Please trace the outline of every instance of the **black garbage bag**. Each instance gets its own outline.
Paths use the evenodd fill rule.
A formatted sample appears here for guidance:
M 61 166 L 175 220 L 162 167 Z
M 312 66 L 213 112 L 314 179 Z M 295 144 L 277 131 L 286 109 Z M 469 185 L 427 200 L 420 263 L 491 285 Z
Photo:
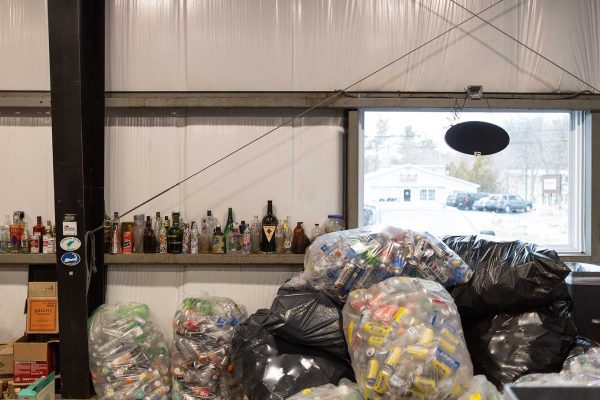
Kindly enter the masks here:
M 451 236 L 443 239 L 446 244 L 474 270 L 473 278 L 467 283 L 455 286 L 451 291 L 463 321 L 500 312 L 509 312 L 513 313 L 527 311 L 556 301 L 558 295 L 563 296 L 564 280 L 571 270 L 560 259 L 554 250 L 521 241 L 502 241 L 491 237 L 471 236 Z M 568 299 L 568 294 L 564 294 Z
M 306 347 L 291 343 L 267 331 L 263 325 L 269 313 L 269 310 L 260 310 L 236 327 L 232 343 L 232 358 L 235 374 L 240 377 L 245 394 L 252 400 L 283 400 L 306 388 L 320 386 L 328 383 L 337 384 L 340 379 L 345 377 L 353 380 L 354 376 L 351 365 L 341 359 L 316 348 Z
M 289 342 L 303 346 L 308 346 L 328 352 L 349 362 L 350 358 L 347 350 L 347 346 L 343 331 L 341 307 L 323 293 L 315 291 L 300 291 L 284 286 L 279 290 L 268 315 L 263 325 L 268 331 Z
M 575 325 L 570 313 L 570 300 L 558 300 L 553 303 L 528 312 L 520 313 L 500 313 L 494 316 L 486 317 L 474 323 L 462 324 L 467 345 L 473 364 L 475 374 L 485 374 L 489 380 L 499 388 L 504 384 L 513 382 L 518 378 L 524 375 L 539 372 L 559 372 L 575 341 L 576 333 Z

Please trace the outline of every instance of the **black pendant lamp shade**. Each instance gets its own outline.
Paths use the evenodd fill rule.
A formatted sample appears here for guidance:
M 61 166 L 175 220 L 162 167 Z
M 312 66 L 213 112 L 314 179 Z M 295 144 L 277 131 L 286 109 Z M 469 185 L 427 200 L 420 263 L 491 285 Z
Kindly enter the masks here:
M 445 141 L 451 148 L 462 153 L 473 155 L 490 155 L 500 152 L 508 146 L 510 139 L 508 133 L 502 128 L 496 125 L 490 123 L 479 121 L 470 121 L 457 124 L 448 129 L 445 135 Z

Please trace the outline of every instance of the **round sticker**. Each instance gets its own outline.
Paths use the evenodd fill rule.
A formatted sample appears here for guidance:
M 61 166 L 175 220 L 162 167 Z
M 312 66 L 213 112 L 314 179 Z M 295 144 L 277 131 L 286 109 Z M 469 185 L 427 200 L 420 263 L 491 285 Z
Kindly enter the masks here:
M 61 240 L 60 245 L 61 248 L 66 251 L 73 251 L 78 250 L 81 246 L 81 241 L 76 237 L 66 237 Z

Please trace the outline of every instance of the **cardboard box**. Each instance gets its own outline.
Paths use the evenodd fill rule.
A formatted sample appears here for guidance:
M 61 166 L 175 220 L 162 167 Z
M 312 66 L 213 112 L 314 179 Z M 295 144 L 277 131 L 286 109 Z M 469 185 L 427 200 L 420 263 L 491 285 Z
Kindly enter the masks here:
M 28 282 L 28 297 L 58 297 L 57 282 Z
M 24 336 L 13 344 L 14 358 L 14 380 L 15 384 L 32 383 L 43 376 L 48 376 L 53 370 L 50 348 L 48 342 L 27 342 Z
M 35 333 L 49 334 L 54 333 L 58 333 L 59 329 L 58 322 L 58 299 L 55 297 L 45 297 L 35 298 L 31 297 L 27 299 L 27 326 L 26 331 L 28 334 Z
M 0 344 L 0 375 L 13 375 L 13 364 L 14 360 L 13 353 L 13 344 L 16 339 L 4 344 Z

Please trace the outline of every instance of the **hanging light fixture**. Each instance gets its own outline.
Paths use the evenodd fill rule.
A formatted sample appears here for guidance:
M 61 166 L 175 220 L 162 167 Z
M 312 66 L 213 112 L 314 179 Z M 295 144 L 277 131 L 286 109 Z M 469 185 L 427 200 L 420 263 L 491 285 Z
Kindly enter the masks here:
M 510 141 L 509 135 L 504 129 L 497 125 L 481 121 L 469 121 L 456 124 L 450 127 L 445 134 L 445 142 L 453 149 L 462 153 L 472 155 L 489 155 L 497 153 L 501 151 L 507 147 Z
M 495 154 L 505 149 L 508 145 L 510 141 L 509 135 L 504 129 L 497 125 L 491 123 L 480 121 L 470 121 L 453 124 L 447 131 L 445 135 L 445 142 L 453 149 L 465 154 L 478 156 Z M 456 106 L 454 113 L 454 120 L 458 121 L 458 112 L 462 110 L 466 103 L 467 99 L 476 100 L 485 99 L 489 106 L 489 102 L 483 94 L 483 87 L 480 85 L 471 85 L 466 88 L 465 98 L 462 107 Z

